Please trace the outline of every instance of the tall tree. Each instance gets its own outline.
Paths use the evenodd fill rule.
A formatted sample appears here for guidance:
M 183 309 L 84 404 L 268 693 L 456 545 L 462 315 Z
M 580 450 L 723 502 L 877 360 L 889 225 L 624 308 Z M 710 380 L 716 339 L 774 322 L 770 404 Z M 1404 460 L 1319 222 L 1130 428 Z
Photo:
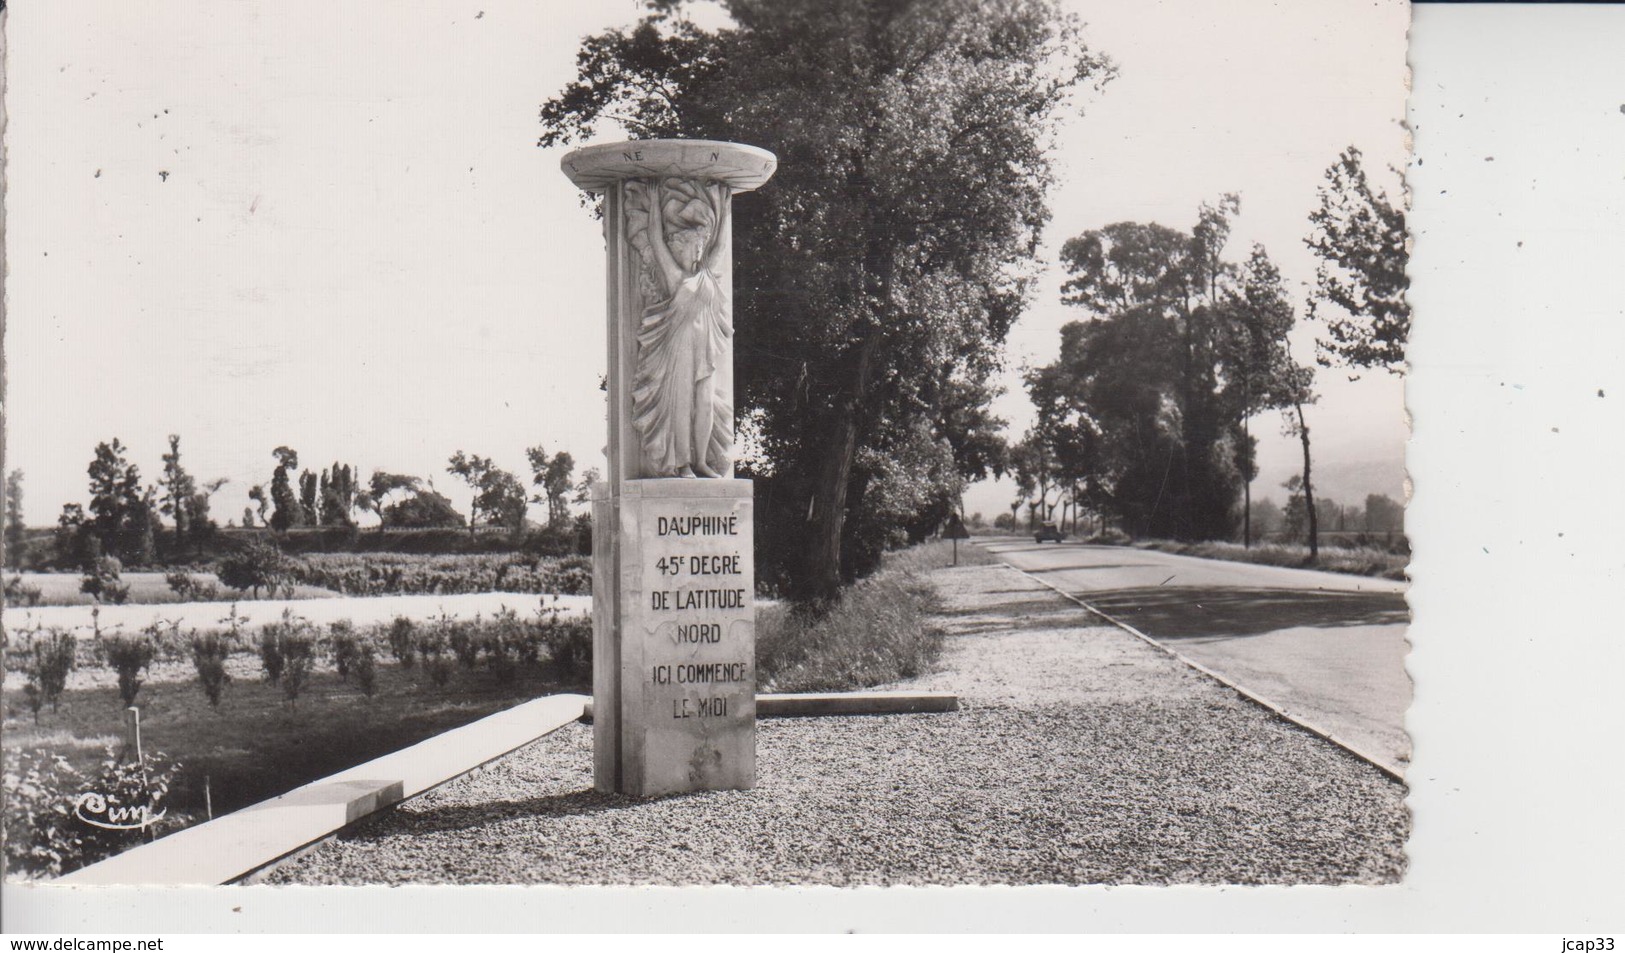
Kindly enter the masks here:
M 491 458 L 469 455 L 459 450 L 448 461 L 447 472 L 461 478 L 473 492 L 469 524 L 470 534 L 474 534 L 481 517 L 487 525 L 494 525 L 516 530 L 523 526 L 527 503 L 524 487 L 515 476 L 497 466 Z
M 386 521 L 391 528 L 451 528 L 465 526 L 465 521 L 462 515 L 455 510 L 449 499 L 430 488 L 422 488 L 413 493 L 383 505 L 380 515 L 381 525 Z
M 1061 355 L 1055 363 L 1030 375 L 1028 385 L 1050 434 L 1068 440 L 1092 499 L 1117 514 L 1133 534 L 1188 539 L 1229 538 L 1236 521 L 1235 504 L 1244 489 L 1238 447 L 1247 445 L 1242 409 L 1226 398 L 1226 366 L 1239 268 L 1222 257 L 1233 215 L 1240 209 L 1236 195 L 1225 195 L 1218 203 L 1203 205 L 1190 233 L 1153 223 L 1118 222 L 1080 235 L 1064 243 L 1061 257 L 1070 277 L 1062 288 L 1064 302 L 1090 312 L 1090 319 L 1063 327 Z
M 1305 405 L 1314 403 L 1318 398 L 1312 389 L 1313 367 L 1296 367 L 1291 377 L 1286 394 L 1286 405 L 1282 408 L 1286 435 L 1298 437 L 1301 446 L 1303 463 L 1301 477 L 1292 478 L 1298 482 L 1306 512 L 1308 529 L 1309 562 L 1318 561 L 1318 538 L 1319 520 L 1313 492 L 1310 431 L 1304 411 Z
M 55 561 L 59 568 L 89 565 L 101 551 L 99 541 L 90 530 L 83 506 L 77 503 L 64 504 L 58 520 L 54 541 Z
M 12 469 L 6 477 L 4 488 L 4 545 L 5 565 L 14 568 L 20 567 L 23 554 L 23 543 L 25 532 L 22 510 L 24 472 L 19 469 Z
M 270 507 L 270 498 L 263 484 L 257 484 L 250 487 L 247 496 L 255 505 L 254 510 L 246 507 L 244 513 L 245 527 L 251 527 L 255 525 L 254 517 L 257 516 L 259 526 L 269 526 L 268 511 Z
M 942 417 L 945 379 L 988 380 L 1009 327 L 1025 306 L 1051 178 L 1046 149 L 1059 110 L 1079 84 L 1109 76 L 1107 61 L 1084 50 L 1076 22 L 1048 0 L 722 0 L 730 22 L 713 30 L 687 18 L 685 0 L 659 0 L 635 27 L 587 37 L 578 57 L 579 77 L 542 108 L 544 146 L 586 138 L 600 119 L 616 119 L 638 136 L 737 140 L 771 149 L 782 159 L 775 180 L 737 210 L 735 248 L 737 407 L 748 419 L 762 458 L 744 470 L 757 479 L 762 571 L 787 581 L 801 604 L 827 604 L 843 582 L 873 566 L 874 538 L 896 528 L 863 506 L 886 508 L 914 495 L 903 461 L 918 458 Z
M 157 539 L 162 529 L 159 513 L 160 504 L 155 487 L 147 487 L 130 511 L 130 525 L 126 535 L 125 552 L 126 562 L 135 565 L 149 565 L 157 559 Z
M 979 481 L 1004 475 L 1008 471 L 1010 449 L 1004 435 L 1007 422 L 990 411 L 991 401 L 1003 391 L 983 381 L 948 379 L 943 386 L 937 430 L 950 447 L 958 474 L 967 481 Z
M 1236 465 L 1243 477 L 1243 545 L 1250 548 L 1253 528 L 1251 486 L 1258 473 L 1254 457 L 1256 442 L 1250 431 L 1250 418 L 1262 411 L 1285 408 L 1299 395 L 1304 384 L 1299 366 L 1290 354 L 1288 335 L 1295 323 L 1295 311 L 1279 271 L 1261 245 L 1255 244 L 1241 272 L 1239 286 L 1227 293 L 1222 305 L 1219 357 L 1225 384 L 1222 397 L 1242 422 L 1242 435 L 1236 446 Z
M 91 519 L 87 522 L 91 531 L 99 540 L 102 552 L 117 555 L 131 562 L 141 562 L 135 558 L 142 548 L 144 534 L 148 531 L 148 512 L 143 505 L 144 497 L 139 468 L 125 459 L 126 449 L 116 437 L 109 443 L 98 443 L 88 470 Z
M 290 475 L 299 468 L 297 452 L 283 445 L 272 452 L 277 461 L 271 483 L 271 500 L 273 508 L 269 524 L 276 533 L 285 533 L 289 528 L 302 524 L 304 512 L 300 501 L 292 487 Z
M 179 436 L 171 433 L 168 437 L 169 453 L 163 455 L 164 469 L 160 484 L 164 492 L 160 512 L 173 520 L 173 551 L 177 556 L 182 550 L 186 541 L 194 536 L 192 522 L 198 490 L 195 480 L 190 476 L 181 464 Z
M 594 484 L 601 482 L 602 478 L 600 472 L 597 468 L 589 467 L 582 475 L 576 485 L 573 503 L 580 505 L 589 503 L 591 499 L 591 491 Z
M 1315 231 L 1304 241 L 1321 260 L 1309 306 L 1310 317 L 1324 321 L 1329 338 L 1317 339 L 1317 361 L 1323 366 L 1343 366 L 1356 370 L 1378 368 L 1394 374 L 1403 373 L 1411 316 L 1407 295 L 1408 236 L 1404 209 L 1391 203 L 1384 192 L 1373 187 L 1362 165 L 1362 152 L 1350 145 L 1325 173 L 1325 182 L 1319 189 L 1320 206 L 1309 217 Z
M 533 486 L 540 487 L 542 492 L 532 497 L 531 502 L 546 505 L 548 512 L 548 524 L 554 527 L 569 517 L 568 497 L 571 490 L 574 465 L 573 457 L 565 450 L 549 456 L 542 445 L 527 448 L 527 457 L 533 473 Z
M 230 481 L 226 478 L 216 478 L 201 485 L 192 495 L 189 506 L 188 537 L 191 541 L 196 555 L 202 556 L 204 543 L 217 531 L 217 525 L 211 517 L 211 504 L 213 495 L 222 487 Z
M 414 476 L 375 470 L 370 478 L 367 493 L 357 495 L 357 503 L 379 516 L 379 532 L 384 530 L 391 504 L 388 498 L 393 494 L 404 491 L 414 495 L 420 491 L 421 480 Z
M 299 509 L 301 516 L 298 522 L 302 525 L 320 525 L 321 520 L 320 504 L 321 500 L 320 483 L 317 473 L 307 469 L 299 475 Z
M 1369 532 L 1395 533 L 1403 531 L 1404 505 L 1383 494 L 1368 494 L 1365 502 L 1364 529 Z
M 330 484 L 323 497 L 323 519 L 327 524 L 349 526 L 354 525 L 354 513 L 357 504 L 358 490 L 355 477 L 355 469 L 350 465 L 335 462 L 331 469 L 332 478 Z
M 1057 478 L 1055 461 L 1047 435 L 1041 426 L 1027 432 L 1010 450 L 1010 466 L 1017 487 L 1018 497 L 1013 513 L 1021 506 L 1028 506 L 1030 515 L 1029 528 L 1050 520 L 1054 504 L 1050 500 L 1052 490 L 1059 489 L 1063 482 Z

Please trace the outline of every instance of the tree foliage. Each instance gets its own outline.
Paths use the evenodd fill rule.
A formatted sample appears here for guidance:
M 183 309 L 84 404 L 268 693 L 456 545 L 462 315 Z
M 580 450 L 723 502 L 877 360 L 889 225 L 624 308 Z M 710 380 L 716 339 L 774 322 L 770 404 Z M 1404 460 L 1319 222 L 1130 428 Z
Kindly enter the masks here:
M 366 490 L 356 492 L 355 506 L 372 512 L 379 517 L 379 531 L 384 530 L 392 505 L 390 495 L 404 492 L 415 495 L 420 491 L 421 481 L 415 476 L 375 470 L 371 476 Z M 401 503 L 405 498 L 396 497 L 395 503 Z M 461 525 L 461 517 L 458 516 L 455 525 Z
M 877 546 L 859 535 L 893 530 L 882 510 L 917 494 L 894 484 L 907 461 L 955 430 L 945 418 L 956 397 L 986 385 L 1009 327 L 1025 306 L 1051 177 L 1046 151 L 1055 118 L 1074 87 L 1109 75 L 1109 64 L 1083 47 L 1076 23 L 1047 0 L 723 0 L 731 23 L 709 30 L 684 16 L 685 2 L 657 2 L 635 27 L 587 37 L 578 55 L 578 78 L 542 108 L 543 146 L 587 138 L 602 119 L 619 122 L 635 136 L 714 139 L 757 144 L 779 155 L 779 172 L 765 189 L 739 204 L 735 224 L 736 407 L 749 422 L 747 440 L 761 452 L 739 469 L 757 480 L 761 572 L 792 582 L 792 593 L 806 603 L 829 600 L 843 581 L 873 568 Z M 971 471 L 988 468 L 977 449 L 960 458 Z
M 462 528 L 467 522 L 462 514 L 458 512 L 447 497 L 431 489 L 425 488 L 383 506 L 380 512 L 381 521 L 380 527 L 387 525 L 394 528 Z
M 164 491 L 160 511 L 173 522 L 173 552 L 179 554 L 187 539 L 192 538 L 192 527 L 198 490 L 195 480 L 184 468 L 181 462 L 179 435 L 172 434 L 168 436 L 169 452 L 163 456 L 164 468 L 160 484 Z
M 1365 501 L 1363 528 L 1370 532 L 1396 533 L 1404 531 L 1404 504 L 1393 499 L 1384 494 L 1369 494 Z
M 1380 369 L 1397 374 L 1403 372 L 1411 315 L 1405 295 L 1409 285 L 1406 217 L 1404 209 L 1391 203 L 1383 192 L 1373 187 L 1362 165 L 1361 151 L 1350 145 L 1325 173 L 1325 182 L 1319 189 L 1320 206 L 1309 216 L 1315 230 L 1304 242 L 1321 260 L 1309 309 L 1310 317 L 1324 321 L 1329 338 L 1317 339 L 1317 361 L 1323 366 L 1343 366 L 1355 369 Z
M 531 502 L 546 505 L 548 512 L 548 526 L 554 526 L 560 524 L 569 517 L 569 495 L 573 486 L 572 479 L 575 464 L 572 455 L 564 450 L 550 456 L 542 445 L 527 448 L 526 454 L 533 473 L 533 486 L 541 488 L 541 492 L 531 498 Z
M 298 525 L 320 525 L 321 520 L 320 505 L 320 483 L 317 473 L 307 469 L 300 473 L 298 485 L 300 516 Z
M 155 501 L 143 487 L 138 467 L 125 459 L 126 449 L 116 437 L 110 442 L 98 443 L 87 471 L 89 479 L 89 517 L 85 524 L 89 533 L 97 538 L 101 553 L 117 555 L 129 564 L 144 564 L 152 560 L 152 538 Z
M 4 487 L 4 541 L 3 546 L 6 566 L 14 568 L 22 565 L 24 533 L 25 529 L 22 512 L 24 472 L 19 469 L 13 469 L 6 476 Z
M 291 476 L 298 468 L 297 452 L 285 446 L 281 446 L 272 451 L 277 463 L 271 482 L 270 498 L 273 509 L 268 524 L 279 534 L 304 523 L 304 509 L 291 484 Z
M 1028 374 L 1027 384 L 1039 421 L 1017 459 L 1018 486 L 1047 512 L 1049 487 L 1063 487 L 1074 500 L 1115 516 L 1132 534 L 1180 539 L 1229 538 L 1238 524 L 1236 502 L 1255 473 L 1249 416 L 1305 398 L 1307 384 L 1286 347 L 1295 314 L 1278 272 L 1262 247 L 1255 246 L 1245 263 L 1230 262 L 1224 254 L 1240 198 L 1228 195 L 1201 208 L 1190 232 L 1154 223 L 1117 222 L 1066 241 L 1061 256 L 1069 276 L 1062 289 L 1064 302 L 1090 312 L 1089 319 L 1064 326 L 1059 359 Z
M 355 470 L 352 466 L 335 462 L 331 467 L 321 471 L 317 484 L 316 521 L 318 525 L 344 527 L 355 526 L 354 511 L 362 494 L 356 483 Z
M 268 515 L 270 499 L 263 484 L 257 484 L 250 487 L 247 496 L 255 505 L 252 511 L 246 507 L 244 515 L 245 527 L 252 527 L 255 523 L 253 517 L 257 517 L 259 526 L 269 526 Z
M 491 458 L 469 455 L 459 450 L 448 461 L 447 472 L 462 479 L 474 493 L 470 506 L 469 528 L 472 534 L 482 519 L 488 525 L 517 530 L 523 527 L 527 506 L 527 500 L 524 487 L 513 474 L 497 466 Z
M 250 539 L 237 551 L 221 559 L 217 565 L 216 572 L 222 584 L 235 589 L 252 592 L 254 598 L 258 599 L 262 588 L 274 595 L 280 588 L 291 584 L 297 564 L 293 559 L 285 555 L 274 542 L 257 536 Z

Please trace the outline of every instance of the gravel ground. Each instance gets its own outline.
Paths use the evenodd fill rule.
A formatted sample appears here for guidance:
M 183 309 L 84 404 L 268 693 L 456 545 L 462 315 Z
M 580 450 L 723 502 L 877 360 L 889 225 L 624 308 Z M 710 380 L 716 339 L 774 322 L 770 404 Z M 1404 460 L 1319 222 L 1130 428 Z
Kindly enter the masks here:
M 1277 719 L 1119 630 L 1089 625 L 1090 617 L 1025 577 L 1000 567 L 968 567 L 937 572 L 951 634 L 940 672 L 898 687 L 957 690 L 963 709 L 953 714 L 768 720 L 759 723 L 758 788 L 639 801 L 591 792 L 591 728 L 573 724 L 478 772 L 361 825 L 268 875 L 272 883 L 862 884 L 1209 883 L 1385 883 L 1400 878 L 1410 823 L 1402 788 L 1369 765 Z

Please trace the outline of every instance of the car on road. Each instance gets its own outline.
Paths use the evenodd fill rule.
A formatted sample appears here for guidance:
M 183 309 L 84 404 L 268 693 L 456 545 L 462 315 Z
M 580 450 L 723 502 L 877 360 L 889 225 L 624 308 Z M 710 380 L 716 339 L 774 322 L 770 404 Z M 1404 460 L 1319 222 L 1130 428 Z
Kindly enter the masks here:
M 1053 523 L 1043 523 L 1035 533 L 1035 542 L 1041 544 L 1047 540 L 1059 543 L 1065 541 L 1066 533 Z

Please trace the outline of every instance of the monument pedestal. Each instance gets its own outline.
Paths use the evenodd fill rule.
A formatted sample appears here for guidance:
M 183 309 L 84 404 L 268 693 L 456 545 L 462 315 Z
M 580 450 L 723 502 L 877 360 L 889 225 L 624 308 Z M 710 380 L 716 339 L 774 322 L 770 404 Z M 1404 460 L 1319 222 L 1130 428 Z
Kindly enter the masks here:
M 593 498 L 594 591 L 594 753 L 596 789 L 643 797 L 688 791 L 751 788 L 755 781 L 755 700 L 752 484 L 749 480 L 660 478 L 596 485 Z

